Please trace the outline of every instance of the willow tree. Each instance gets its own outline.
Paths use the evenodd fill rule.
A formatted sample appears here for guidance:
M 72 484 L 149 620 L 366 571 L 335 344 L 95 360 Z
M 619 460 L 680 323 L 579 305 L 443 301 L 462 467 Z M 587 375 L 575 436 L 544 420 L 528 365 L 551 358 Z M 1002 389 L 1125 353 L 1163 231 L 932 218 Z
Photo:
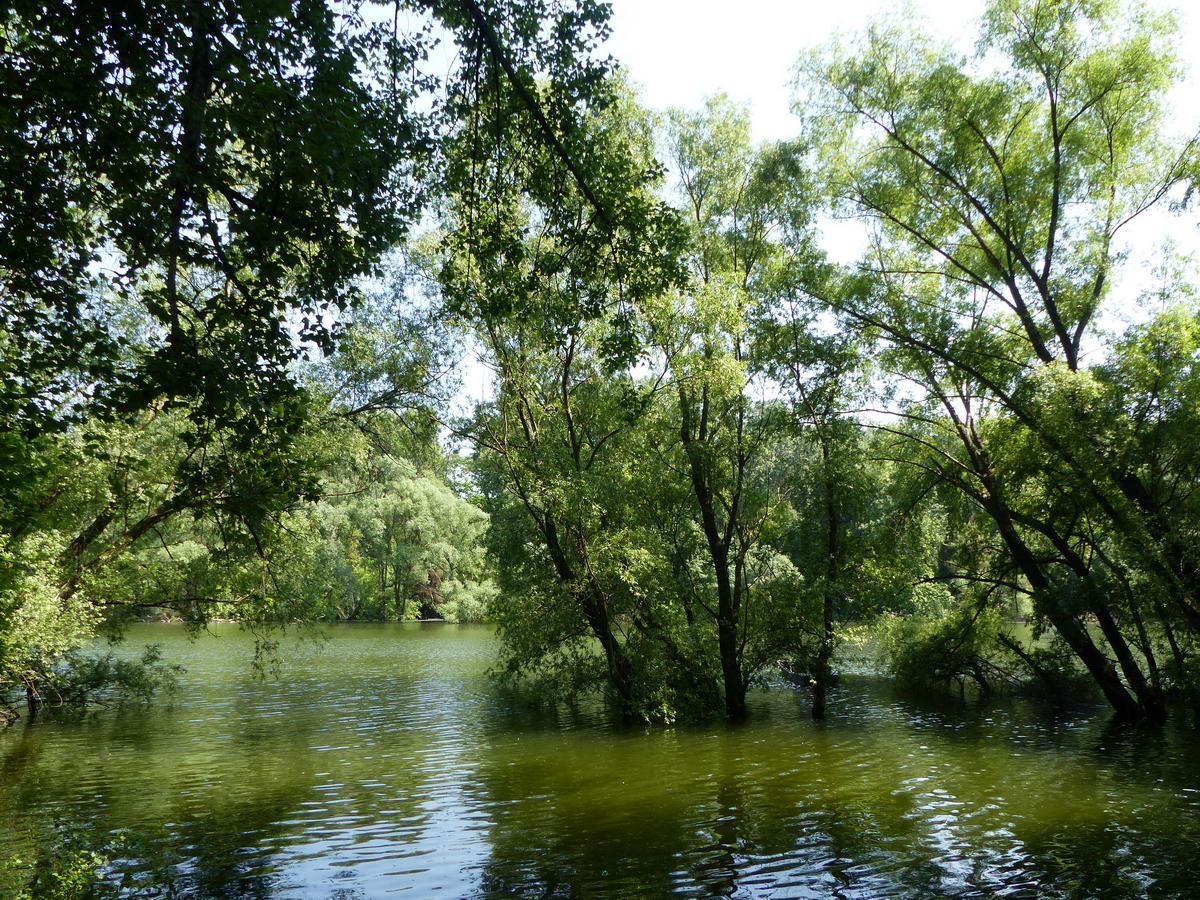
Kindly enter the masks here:
M 621 499 L 629 435 L 656 390 L 644 390 L 630 374 L 638 356 L 637 321 L 639 307 L 676 277 L 677 224 L 673 213 L 654 193 L 661 174 L 653 158 L 650 122 L 618 76 L 594 86 L 600 100 L 587 114 L 568 119 L 578 87 L 511 71 L 482 44 L 477 51 L 485 69 L 472 87 L 481 113 L 453 138 L 464 154 L 448 171 L 453 203 L 427 263 L 442 307 L 474 335 L 485 362 L 494 369 L 496 394 L 463 430 L 476 446 L 492 497 L 493 531 L 500 545 L 510 588 L 520 581 L 525 595 L 509 591 L 495 607 L 514 674 L 551 674 L 556 682 L 608 686 L 625 714 L 644 712 L 646 704 L 626 642 L 630 628 L 628 584 L 613 573 L 627 506 Z M 529 147 L 497 146 L 492 137 L 510 127 L 531 129 Z M 517 104 L 496 88 L 508 80 L 538 113 L 521 120 Z M 594 639 L 602 650 L 600 671 L 580 674 L 589 661 L 580 649 Z M 553 134 L 554 140 L 533 141 L 537 134 Z
M 1115 709 L 1127 716 L 1160 716 L 1163 702 L 1127 639 L 1134 609 L 1124 609 L 1099 585 L 1101 570 L 1117 567 L 1089 535 L 1110 529 L 1149 574 L 1176 617 L 1194 627 L 1200 622 L 1192 525 L 1168 512 L 1172 499 L 1145 464 L 1131 459 L 1078 398 L 1090 391 L 1094 374 L 1086 361 L 1120 268 L 1131 223 L 1177 196 L 1196 171 L 1196 137 L 1172 138 L 1166 96 L 1178 77 L 1171 18 L 1101 0 L 994 0 L 988 4 L 976 53 L 964 60 L 910 25 L 878 25 L 852 48 L 834 48 L 807 60 L 803 85 L 811 94 L 816 130 L 826 138 L 825 166 L 838 204 L 874 223 L 872 247 L 834 305 L 888 346 L 892 370 L 920 385 L 922 396 L 903 413 L 946 433 L 953 443 L 928 442 L 925 468 L 959 487 L 991 516 L 1017 572 L 1032 587 L 1038 610 L 1066 640 Z

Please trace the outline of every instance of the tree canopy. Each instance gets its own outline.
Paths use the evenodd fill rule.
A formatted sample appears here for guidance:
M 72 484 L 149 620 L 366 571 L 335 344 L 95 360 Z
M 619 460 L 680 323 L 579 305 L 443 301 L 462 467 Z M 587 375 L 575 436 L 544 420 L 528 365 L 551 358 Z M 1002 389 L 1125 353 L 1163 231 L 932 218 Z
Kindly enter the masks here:
M 719 95 L 697 110 L 647 111 L 626 74 L 598 54 L 609 10 L 598 2 L 399 2 L 388 9 L 299 2 L 177 3 L 148 6 L 16 5 L 6 16 L 0 222 L 0 463 L 0 690 L 25 687 L 32 705 L 74 647 L 155 609 L 196 624 L 225 613 L 247 623 L 441 617 L 495 622 L 502 641 L 502 676 L 555 700 L 600 690 L 628 717 L 746 716 L 748 691 L 780 676 L 810 687 L 813 716 L 825 716 L 842 651 L 869 640 L 898 679 L 980 690 L 1096 691 L 1122 718 L 1159 721 L 1178 697 L 1200 717 L 1200 448 L 1200 319 L 1193 262 L 1167 247 L 1149 279 L 1127 266 L 1133 222 L 1172 212 L 1190 227 L 1200 141 L 1174 127 L 1167 94 L 1180 78 L 1172 18 L 1111 1 L 990 0 L 973 54 L 961 56 L 900 15 L 803 57 L 797 70 L 794 138 L 756 145 L 746 109 Z M 831 216 L 858 221 L 867 240 L 860 260 L 838 264 L 821 249 Z M 491 375 L 491 393 L 470 410 L 455 399 L 455 377 L 468 365 Z M 439 43 L 457 53 L 449 73 L 430 62 Z

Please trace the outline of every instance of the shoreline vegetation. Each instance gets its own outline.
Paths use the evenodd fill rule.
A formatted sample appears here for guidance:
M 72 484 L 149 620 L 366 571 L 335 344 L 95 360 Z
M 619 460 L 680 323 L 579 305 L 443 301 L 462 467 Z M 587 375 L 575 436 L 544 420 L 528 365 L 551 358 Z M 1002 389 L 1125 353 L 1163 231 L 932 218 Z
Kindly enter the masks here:
M 837 684 L 842 674 L 887 679 L 901 686 L 934 696 L 947 691 L 962 700 L 1004 695 L 1043 700 L 1064 708 L 1077 702 L 1096 703 L 1102 697 L 1075 673 L 1075 679 L 1046 672 L 1020 675 L 991 662 L 975 661 L 968 670 L 940 677 L 916 677 L 898 668 L 895 650 L 889 647 L 889 626 L 845 625 L 835 653 L 830 659 L 829 685 Z M 187 673 L 186 668 L 164 657 L 161 643 L 149 644 L 137 651 L 122 640 L 101 652 L 87 647 L 66 658 L 68 663 L 48 685 L 53 694 L 39 696 L 28 707 L 26 718 L 31 723 L 42 713 L 57 710 L 80 711 L 90 706 L 109 708 L 151 701 L 158 694 L 174 695 L 176 681 Z M 246 657 L 247 669 L 268 682 L 279 679 L 288 658 L 283 644 L 289 635 L 299 641 L 312 636 L 321 641 L 335 636 L 323 630 L 331 626 L 422 625 L 457 625 L 465 623 L 440 617 L 394 620 L 313 620 L 261 626 L 235 619 L 210 617 L 201 626 L 179 617 L 140 618 L 129 625 L 184 626 L 193 640 L 214 636 L 210 626 L 231 626 L 254 639 L 252 654 Z M 748 677 L 748 690 L 783 687 L 797 689 L 809 697 L 818 685 L 812 672 L 798 678 L 804 659 L 775 659 Z M 1028 621 L 1014 620 L 1003 623 L 1002 642 L 1023 659 L 1029 659 L 1048 643 L 1038 636 Z M 541 706 L 580 700 L 585 692 L 559 694 L 543 685 L 526 684 L 521 692 L 527 700 Z M 613 717 L 625 717 L 621 706 L 608 697 Z M 9 704 L 7 725 L 15 723 L 22 716 Z M 711 720 L 713 710 L 696 713 L 696 721 Z M 594 641 L 591 654 L 599 660 L 603 649 Z M 495 622 L 466 623 L 495 627 Z M 660 719 L 657 724 L 671 724 L 674 719 Z
M 211 8 L 174 0 L 136 23 L 104 5 L 18 3 L 8 14 L 5 51 L 22 84 L 6 95 L 0 314 L 0 713 L 6 723 L 53 697 L 102 695 L 101 681 L 146 697 L 171 661 L 88 657 L 81 648 L 156 615 L 194 627 L 232 619 L 259 633 L 266 656 L 288 622 L 427 620 L 492 621 L 502 639 L 497 680 L 551 697 L 601 693 L 629 720 L 745 719 L 747 691 L 779 660 L 811 676 L 813 718 L 834 714 L 826 696 L 839 646 L 868 629 L 897 680 L 987 693 L 1039 683 L 1048 694 L 1099 694 L 1120 722 L 1157 723 L 1182 704 L 1200 726 L 1200 312 L 1196 263 L 1160 233 L 1148 274 L 1129 267 L 1131 224 L 1169 213 L 1194 229 L 1200 153 L 1195 123 L 1174 123 L 1168 96 L 1181 77 L 1174 17 L 1115 2 L 988 0 L 973 53 L 963 58 L 900 15 L 802 57 L 795 72 L 795 137 L 755 144 L 747 110 L 720 94 L 697 109 L 647 110 L 620 66 L 599 54 L 610 10 L 593 2 L 411 3 L 411 31 L 326 4 L 243 2 Z M 859 222 L 866 244 L 859 260 L 838 263 L 824 250 L 830 218 Z M 488 373 L 489 389 L 468 408 L 458 390 L 467 367 Z M 438 42 L 456 52 L 449 70 L 429 64 Z M 1013 639 L 1013 620 L 1029 622 L 1030 640 Z

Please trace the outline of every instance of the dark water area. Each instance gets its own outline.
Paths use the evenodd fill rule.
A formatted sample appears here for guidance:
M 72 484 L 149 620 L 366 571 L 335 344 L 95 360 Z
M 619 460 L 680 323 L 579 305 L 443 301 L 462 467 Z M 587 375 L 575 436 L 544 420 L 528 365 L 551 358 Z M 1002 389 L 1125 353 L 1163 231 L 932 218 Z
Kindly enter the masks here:
M 601 709 L 536 711 L 494 689 L 487 675 L 497 647 L 487 627 L 413 624 L 332 626 L 321 645 L 284 643 L 284 668 L 278 680 L 255 681 L 249 666 L 254 639 L 227 625 L 194 643 L 176 626 L 137 626 L 129 650 L 152 641 L 188 669 L 174 700 L 68 718 L 52 716 L 0 732 L 0 858 L 32 854 L 52 834 L 79 832 L 115 845 L 106 873 L 132 896 L 197 898 L 554 897 L 922 898 L 927 897 L 1200 897 L 1200 741 L 1182 726 L 1150 731 L 1113 727 L 1099 706 L 1063 711 L 1020 700 L 977 702 L 901 695 L 885 680 L 845 675 L 831 697 L 831 719 L 813 724 L 802 692 L 781 686 L 753 693 L 748 724 L 636 729 L 612 723 Z

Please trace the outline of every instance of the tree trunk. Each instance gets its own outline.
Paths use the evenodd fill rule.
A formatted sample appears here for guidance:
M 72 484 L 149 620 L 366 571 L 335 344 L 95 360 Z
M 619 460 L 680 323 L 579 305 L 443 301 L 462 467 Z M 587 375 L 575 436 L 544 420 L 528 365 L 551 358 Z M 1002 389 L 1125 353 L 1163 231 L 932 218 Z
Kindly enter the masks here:
M 743 675 L 741 661 L 741 648 L 738 635 L 740 597 L 731 578 L 729 552 L 737 516 L 738 502 L 736 495 L 731 500 L 724 535 L 719 527 L 715 507 L 715 493 L 706 465 L 702 449 L 709 439 L 709 404 L 707 391 L 704 387 L 697 416 L 692 414 L 690 403 L 684 392 L 680 389 L 680 437 L 688 460 L 690 477 L 717 586 L 717 623 L 726 716 L 732 720 L 742 720 L 746 714 L 746 680 Z
M 692 481 L 701 514 L 701 520 L 717 585 L 717 623 L 726 712 L 728 718 L 736 721 L 746 716 L 745 696 L 746 688 L 741 666 L 741 656 L 738 638 L 738 599 L 735 595 L 730 573 L 729 548 L 718 528 L 711 489 L 701 469 L 701 463 L 694 459 L 692 465 Z
M 612 629 L 607 602 L 601 587 L 593 581 L 585 585 L 580 584 L 574 568 L 567 557 L 555 521 L 544 515 L 538 522 L 548 551 L 562 584 L 577 592 L 580 608 L 590 629 L 604 650 L 609 681 L 616 695 L 623 717 L 632 718 L 636 711 L 633 670 L 627 656 Z M 581 536 L 577 536 L 581 556 L 586 550 L 586 545 Z
M 592 631 L 599 641 L 605 653 L 606 663 L 610 682 L 616 694 L 622 715 L 627 718 L 632 718 L 636 711 L 633 671 L 627 656 L 612 630 L 605 599 L 593 588 L 587 588 L 584 600 L 584 613 Z
M 1130 686 L 1137 698 L 1142 711 L 1142 716 L 1152 721 L 1162 721 L 1166 715 L 1166 708 L 1160 693 L 1148 682 L 1137 663 L 1127 642 L 1121 633 L 1107 606 L 1098 598 L 1093 606 L 1101 629 L 1114 652 Z
M 1062 609 L 1053 594 L 1051 583 L 1032 552 L 1018 533 L 1003 504 L 993 496 L 990 512 L 1014 561 L 1028 581 L 1036 597 L 1043 601 L 1040 605 L 1056 629 L 1078 657 L 1119 717 L 1132 720 L 1143 719 L 1144 711 L 1128 691 L 1110 662 L 1097 647 L 1073 611 Z
M 822 606 L 822 635 L 815 666 L 812 705 L 812 718 L 822 719 L 826 716 L 828 687 L 834 640 L 833 611 L 837 581 L 840 574 L 839 560 L 840 550 L 839 519 L 830 464 L 830 450 L 827 438 L 821 441 L 826 506 L 827 548 L 827 564 Z
M 29 721 L 33 721 L 36 717 L 42 702 L 41 698 L 39 697 L 32 684 L 27 684 L 25 688 L 26 703 L 28 710 Z
M 1156 610 L 1162 623 L 1172 654 L 1172 661 L 1177 679 L 1184 685 L 1185 693 L 1190 704 L 1193 718 L 1193 726 L 1196 730 L 1200 730 L 1200 691 L 1188 672 L 1186 653 L 1179 643 L 1172 625 L 1165 609 L 1159 601 L 1155 600 Z

